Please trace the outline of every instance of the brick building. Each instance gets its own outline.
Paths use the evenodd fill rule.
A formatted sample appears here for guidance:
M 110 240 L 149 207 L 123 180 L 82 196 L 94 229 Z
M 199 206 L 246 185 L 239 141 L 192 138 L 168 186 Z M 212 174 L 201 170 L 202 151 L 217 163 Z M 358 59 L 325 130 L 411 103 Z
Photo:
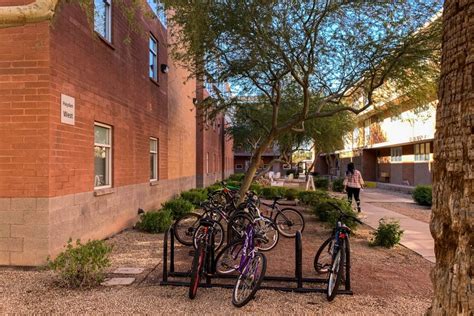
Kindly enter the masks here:
M 86 15 L 78 5 L 63 3 L 52 22 L 44 22 L 0 30 L 0 265 L 35 265 L 43 263 L 46 257 L 59 253 L 69 238 L 93 239 L 104 238 L 134 224 L 137 219 L 137 208 L 149 209 L 158 208 L 162 202 L 183 190 L 196 187 L 197 163 L 200 159 L 196 150 L 196 111 L 192 100 L 196 97 L 196 80 L 186 80 L 188 72 L 174 65 L 168 57 L 167 29 L 163 19 L 142 17 L 137 20 L 142 31 L 135 33 L 129 31 L 129 25 L 117 4 L 110 0 L 97 1 L 93 27 L 89 24 Z M 8 5 L 21 5 L 29 1 L 9 1 Z

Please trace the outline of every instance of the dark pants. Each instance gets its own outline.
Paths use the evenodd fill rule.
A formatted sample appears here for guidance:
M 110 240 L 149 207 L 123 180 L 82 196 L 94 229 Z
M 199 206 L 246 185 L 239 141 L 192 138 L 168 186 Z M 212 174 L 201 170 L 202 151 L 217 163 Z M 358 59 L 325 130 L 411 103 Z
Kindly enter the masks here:
M 360 210 L 360 197 L 359 199 L 360 193 L 360 188 L 356 188 L 348 187 L 346 189 L 348 197 L 348 199 L 352 206 L 352 198 L 353 196 L 355 200 L 357 205 L 358 210 Z

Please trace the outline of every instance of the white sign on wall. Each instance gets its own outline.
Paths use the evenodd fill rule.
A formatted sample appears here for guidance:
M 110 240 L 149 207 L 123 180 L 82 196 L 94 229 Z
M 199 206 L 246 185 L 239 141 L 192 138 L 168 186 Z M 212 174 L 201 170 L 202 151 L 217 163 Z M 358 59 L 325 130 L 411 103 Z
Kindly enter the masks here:
M 72 125 L 75 125 L 75 99 L 72 97 L 62 94 L 61 95 L 61 123 Z

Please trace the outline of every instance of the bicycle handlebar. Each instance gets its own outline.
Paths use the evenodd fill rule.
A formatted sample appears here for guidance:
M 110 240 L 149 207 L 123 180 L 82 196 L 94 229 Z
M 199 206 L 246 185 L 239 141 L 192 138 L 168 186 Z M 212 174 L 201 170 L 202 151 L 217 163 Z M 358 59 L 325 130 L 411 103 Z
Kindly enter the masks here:
M 336 204 L 332 202 L 328 201 L 327 203 L 337 210 L 338 210 L 340 214 L 344 217 L 349 218 L 351 218 L 360 224 L 362 224 L 364 223 L 357 218 L 351 215 L 344 213 L 344 211 Z

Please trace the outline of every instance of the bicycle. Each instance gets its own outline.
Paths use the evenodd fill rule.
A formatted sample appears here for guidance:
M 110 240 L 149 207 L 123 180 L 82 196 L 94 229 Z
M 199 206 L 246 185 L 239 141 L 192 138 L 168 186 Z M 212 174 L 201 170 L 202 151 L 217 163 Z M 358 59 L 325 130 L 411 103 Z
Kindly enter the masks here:
M 314 267 L 317 273 L 321 274 L 328 273 L 327 288 L 326 295 L 328 301 L 332 301 L 335 297 L 342 279 L 346 279 L 350 278 L 350 247 L 349 238 L 351 230 L 344 224 L 344 220 L 350 218 L 361 224 L 363 223 L 358 218 L 344 213 L 338 205 L 328 202 L 328 204 L 335 208 L 339 212 L 339 216 L 336 225 L 330 237 L 326 240 L 325 240 L 316 253 L 314 260 Z M 344 267 L 347 266 L 347 275 L 344 276 Z
M 204 218 L 200 220 L 200 224 L 204 228 L 199 234 L 194 237 L 198 239 L 198 245 L 195 251 L 193 258 L 191 269 L 191 278 L 188 296 L 191 300 L 195 298 L 201 277 L 207 275 L 212 272 L 210 268 L 211 267 L 210 262 L 212 260 L 213 256 L 214 247 L 213 242 L 214 238 L 215 222 L 210 219 Z
M 278 207 L 283 205 L 277 202 L 282 198 L 278 197 L 273 198 L 273 203 L 269 204 L 261 202 L 261 204 L 270 208 L 270 210 L 275 216 L 271 215 L 270 218 L 274 221 L 279 232 L 285 237 L 289 238 L 293 238 L 296 236 L 296 232 L 300 231 L 302 234 L 305 227 L 305 223 L 303 215 L 297 210 L 293 208 L 288 207 L 281 209 Z

